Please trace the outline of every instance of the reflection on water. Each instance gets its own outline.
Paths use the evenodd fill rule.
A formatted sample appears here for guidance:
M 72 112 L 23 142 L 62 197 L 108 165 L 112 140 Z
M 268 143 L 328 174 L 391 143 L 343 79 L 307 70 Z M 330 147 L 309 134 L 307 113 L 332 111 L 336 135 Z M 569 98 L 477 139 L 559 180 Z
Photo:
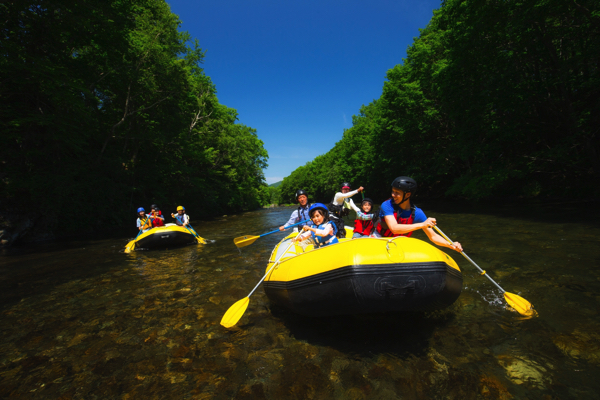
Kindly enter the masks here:
M 437 217 L 441 228 L 453 239 L 461 241 L 467 253 L 509 292 L 517 293 L 533 303 L 541 317 L 528 320 L 505 308 L 500 292 L 458 254 L 449 252 L 464 270 L 464 290 L 457 302 L 450 309 L 426 314 L 421 313 L 308 318 L 271 306 L 261 289 L 251 297 L 249 309 L 236 327 L 226 331 L 218 322 L 231 304 L 247 295 L 263 275 L 270 252 L 283 234 L 272 234 L 239 251 L 231 241 L 236 236 L 269 232 L 288 218 L 294 208 L 280 208 L 227 217 L 196 227 L 202 236 L 217 241 L 213 244 L 127 254 L 120 252 L 129 239 L 52 244 L 8 251 L 0 259 L 0 398 L 158 398 L 315 399 L 544 398 L 598 398 L 600 369 L 600 260 L 598 215 L 575 209 L 520 211 L 511 210 L 447 211 L 430 207 L 427 215 Z

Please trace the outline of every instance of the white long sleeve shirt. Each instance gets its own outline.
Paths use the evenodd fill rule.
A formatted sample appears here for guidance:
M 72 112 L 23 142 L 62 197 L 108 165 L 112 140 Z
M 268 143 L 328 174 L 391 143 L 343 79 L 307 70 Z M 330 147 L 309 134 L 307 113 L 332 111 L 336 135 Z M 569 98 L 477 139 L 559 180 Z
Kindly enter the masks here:
M 353 201 L 350 197 L 358 193 L 358 189 L 353 191 L 349 191 L 348 193 L 344 193 L 340 192 L 336 193 L 332 202 L 334 205 L 338 205 L 339 206 L 344 205 L 345 208 L 352 209 L 356 206 Z

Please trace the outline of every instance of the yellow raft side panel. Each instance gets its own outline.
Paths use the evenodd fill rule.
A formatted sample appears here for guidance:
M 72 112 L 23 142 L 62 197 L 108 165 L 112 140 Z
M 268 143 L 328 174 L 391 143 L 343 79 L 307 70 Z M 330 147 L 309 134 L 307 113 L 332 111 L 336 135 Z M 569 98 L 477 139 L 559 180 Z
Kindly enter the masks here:
M 138 237 L 137 236 L 136 242 L 148 236 L 152 235 L 156 233 L 166 232 L 180 232 L 188 234 L 194 236 L 187 228 L 181 226 L 175 225 L 166 226 L 156 227 L 149 230 L 143 233 Z M 198 243 L 205 243 L 204 239 L 200 237 L 197 237 Z
M 314 250 L 312 245 L 304 249 L 296 244 L 281 258 L 280 263 L 266 279 L 276 281 L 290 281 L 352 265 L 379 265 L 405 263 L 434 262 L 443 262 L 460 272 L 460 270 L 455 261 L 445 253 L 432 245 L 418 239 L 403 237 L 394 238 L 375 238 L 343 239 L 337 244 Z M 283 246 L 283 250 L 289 246 L 289 240 L 298 234 L 292 233 L 276 246 L 270 258 L 267 270 L 271 267 L 277 256 L 279 246 Z M 347 236 L 351 237 L 351 230 Z

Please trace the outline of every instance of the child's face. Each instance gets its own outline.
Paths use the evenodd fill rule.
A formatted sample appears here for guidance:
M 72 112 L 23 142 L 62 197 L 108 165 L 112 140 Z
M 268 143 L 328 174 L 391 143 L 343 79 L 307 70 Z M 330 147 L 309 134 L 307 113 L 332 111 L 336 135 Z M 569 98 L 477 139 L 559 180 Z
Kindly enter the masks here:
M 369 213 L 370 210 L 371 212 L 372 207 L 370 203 L 366 202 L 364 203 L 363 204 L 363 210 L 365 213 Z
M 139 216 L 142 217 L 146 216 L 145 215 L 145 213 L 146 212 L 143 211 L 139 212 Z
M 321 213 L 321 212 L 322 211 L 318 210 L 313 213 L 313 215 L 312 220 L 315 225 L 320 225 L 323 223 L 324 217 Z

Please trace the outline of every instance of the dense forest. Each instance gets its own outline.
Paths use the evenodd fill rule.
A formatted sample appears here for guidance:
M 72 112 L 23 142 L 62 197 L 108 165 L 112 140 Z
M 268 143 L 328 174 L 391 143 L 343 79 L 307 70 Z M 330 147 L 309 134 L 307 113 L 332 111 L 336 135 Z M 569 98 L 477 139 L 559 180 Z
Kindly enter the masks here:
M 409 48 L 403 63 L 389 70 L 380 98 L 363 107 L 333 149 L 294 171 L 280 186 L 282 202 L 292 202 L 295 191 L 301 188 L 309 191 L 313 200 L 329 201 L 343 180 L 365 186 L 369 195 L 379 201 L 389 198 L 389 185 L 396 176 L 407 175 L 418 180 L 420 198 L 448 197 L 475 200 L 497 199 L 534 199 L 558 196 L 562 198 L 592 198 L 600 195 L 600 1 L 593 0 L 446 0 Z
M 6 220 L 21 213 L 33 213 L 35 218 L 42 216 L 48 228 L 69 232 L 134 223 L 137 207 L 157 203 L 167 214 L 183 203 L 195 219 L 231 212 L 252 209 L 271 200 L 262 170 L 266 166 L 267 154 L 254 129 L 237 122 L 237 111 L 219 103 L 214 85 L 203 71 L 204 52 L 189 34 L 180 30 L 180 21 L 164 0 L 41 0 L 36 2 L 8 1 L 0 3 L 0 123 L 2 134 L 0 153 L 0 217 Z

